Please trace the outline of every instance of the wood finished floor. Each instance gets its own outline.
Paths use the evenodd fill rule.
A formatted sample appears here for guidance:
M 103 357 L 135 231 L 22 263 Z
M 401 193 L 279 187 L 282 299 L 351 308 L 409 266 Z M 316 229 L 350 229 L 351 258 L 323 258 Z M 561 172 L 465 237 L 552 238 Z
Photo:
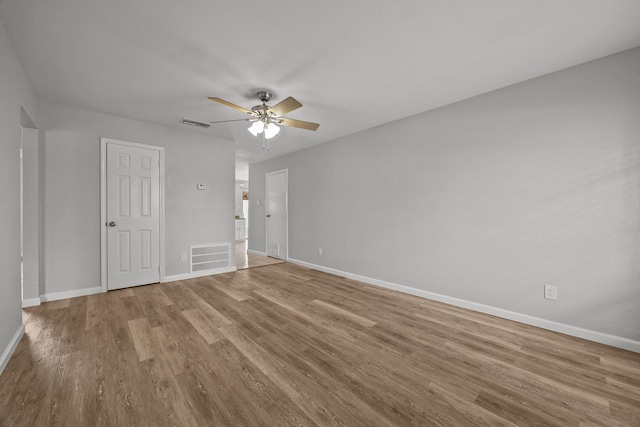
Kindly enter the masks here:
M 640 426 L 640 355 L 345 279 L 286 263 L 202 278 L 136 288 L 47 303 L 24 311 L 26 333 L 0 379 L 0 426 L 287 426 L 291 425 L 388 426 L 438 425 L 447 426 Z
M 276 264 L 283 263 L 286 261 L 280 259 L 264 256 L 252 254 L 247 252 L 247 241 L 235 242 L 235 255 L 236 267 L 238 270 Z

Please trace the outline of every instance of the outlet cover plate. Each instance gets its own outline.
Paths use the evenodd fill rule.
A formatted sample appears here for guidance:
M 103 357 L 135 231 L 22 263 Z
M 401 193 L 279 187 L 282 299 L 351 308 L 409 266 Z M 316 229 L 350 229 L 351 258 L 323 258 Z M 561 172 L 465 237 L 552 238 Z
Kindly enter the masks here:
M 557 286 L 551 285 L 545 285 L 544 288 L 544 297 L 545 299 L 556 300 L 558 299 L 558 293 Z

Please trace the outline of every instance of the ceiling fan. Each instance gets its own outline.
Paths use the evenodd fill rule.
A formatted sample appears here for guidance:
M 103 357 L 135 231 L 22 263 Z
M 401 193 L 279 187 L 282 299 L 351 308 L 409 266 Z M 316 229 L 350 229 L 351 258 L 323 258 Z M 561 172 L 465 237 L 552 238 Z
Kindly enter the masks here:
M 266 104 L 272 97 L 272 93 L 266 90 L 261 90 L 256 93 L 257 97 L 263 104 L 247 109 L 216 97 L 207 98 L 240 111 L 250 116 L 250 117 L 243 119 L 216 121 L 210 123 L 214 124 L 217 123 L 241 121 L 249 121 L 254 123 L 248 129 L 254 136 L 263 135 L 263 149 L 269 149 L 269 140 L 278 134 L 280 129 L 278 125 L 293 127 L 314 131 L 318 129 L 320 124 L 286 118 L 282 116 L 303 106 L 301 103 L 292 97 L 287 98 L 272 107 Z

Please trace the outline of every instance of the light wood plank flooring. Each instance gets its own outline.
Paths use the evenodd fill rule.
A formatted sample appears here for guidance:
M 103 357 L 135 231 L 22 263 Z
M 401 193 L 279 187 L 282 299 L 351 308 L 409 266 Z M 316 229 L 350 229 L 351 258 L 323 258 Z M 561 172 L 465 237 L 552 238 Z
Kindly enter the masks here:
M 235 255 L 236 267 L 238 270 L 242 269 L 258 267 L 282 263 L 286 261 L 275 258 L 247 253 L 247 240 L 235 243 Z
M 433 426 L 640 426 L 640 355 L 345 279 L 286 263 L 209 277 L 140 287 L 50 303 L 24 310 L 26 333 L 0 379 L 0 426 L 292 426 Z

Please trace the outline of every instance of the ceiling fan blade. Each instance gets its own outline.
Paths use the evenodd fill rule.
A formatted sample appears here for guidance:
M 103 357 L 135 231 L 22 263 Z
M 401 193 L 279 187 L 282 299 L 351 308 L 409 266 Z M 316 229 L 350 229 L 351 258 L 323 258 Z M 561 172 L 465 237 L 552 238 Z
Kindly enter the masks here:
M 270 107 L 268 111 L 276 115 L 277 116 L 281 116 L 301 107 L 303 105 L 292 97 L 289 97 L 272 107 Z
M 303 121 L 285 118 L 280 118 L 278 123 L 285 126 L 294 127 L 314 131 L 318 129 L 319 125 L 320 124 Z
M 209 97 L 208 99 L 228 106 L 243 112 L 247 114 L 252 114 L 252 111 L 229 102 L 216 97 Z
M 212 124 L 220 123 L 233 122 L 245 121 L 249 121 L 252 119 L 248 118 L 244 118 L 246 119 L 238 119 L 228 120 L 216 121 L 208 122 Z

